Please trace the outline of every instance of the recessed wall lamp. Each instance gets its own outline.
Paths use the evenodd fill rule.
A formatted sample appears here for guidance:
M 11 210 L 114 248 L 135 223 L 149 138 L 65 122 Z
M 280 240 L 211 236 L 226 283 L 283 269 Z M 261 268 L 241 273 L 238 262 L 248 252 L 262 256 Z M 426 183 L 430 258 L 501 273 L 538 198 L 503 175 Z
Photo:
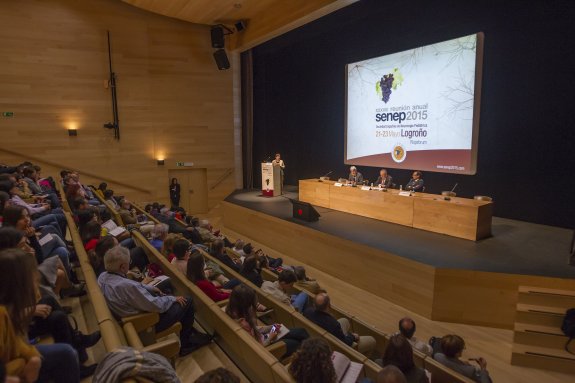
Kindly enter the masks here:
M 68 133 L 70 137 L 75 136 L 77 136 L 77 129 L 74 129 L 70 128 L 69 130 L 68 128 Z
M 165 159 L 157 159 L 157 165 L 159 165 L 163 166 L 165 163 Z

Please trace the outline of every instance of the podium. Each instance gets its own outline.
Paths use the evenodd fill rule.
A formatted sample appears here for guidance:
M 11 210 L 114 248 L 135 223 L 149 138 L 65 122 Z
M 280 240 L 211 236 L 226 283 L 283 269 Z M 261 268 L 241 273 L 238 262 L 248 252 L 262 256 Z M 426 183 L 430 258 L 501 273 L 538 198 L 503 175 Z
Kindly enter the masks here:
M 279 166 L 275 166 L 270 162 L 264 162 L 261 164 L 262 186 L 262 196 L 269 197 L 273 197 L 278 196 L 282 194 L 281 186 L 281 172 Z

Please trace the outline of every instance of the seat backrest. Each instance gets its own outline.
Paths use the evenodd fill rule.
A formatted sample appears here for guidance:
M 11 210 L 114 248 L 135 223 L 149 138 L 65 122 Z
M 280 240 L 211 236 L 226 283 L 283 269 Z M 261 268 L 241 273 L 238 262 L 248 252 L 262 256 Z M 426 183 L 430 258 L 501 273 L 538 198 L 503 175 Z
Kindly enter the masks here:
M 424 361 L 425 369 L 431 373 L 431 383 L 472 383 L 475 381 L 468 378 L 447 367 L 430 357 L 426 357 Z
M 385 354 L 385 350 L 389 341 L 389 337 L 385 333 L 374 326 L 363 321 L 357 317 L 353 317 L 351 321 L 351 328 L 353 332 L 363 336 L 371 336 L 375 339 L 376 343 L 376 351 L 381 355 Z
M 124 335 L 117 325 L 115 320 L 107 305 L 104 297 L 98 285 L 96 275 L 92 268 L 80 237 L 75 223 L 69 211 L 65 211 L 65 215 L 76 253 L 79 259 L 81 268 L 86 282 L 86 289 L 91 303 L 92 303 L 97 322 L 98 323 L 106 351 L 110 352 L 122 346 L 127 344 Z
M 182 294 L 191 295 L 194 300 L 195 317 L 205 330 L 215 333 L 217 342 L 250 380 L 259 383 L 274 382 L 277 378 L 273 372 L 273 367 L 278 361 L 270 352 L 224 312 L 220 306 L 216 304 L 172 265 L 149 243 L 141 233 L 134 231 L 132 235 L 138 245 L 143 247 L 151 261 L 159 264 L 166 275 L 170 276 L 173 286 Z M 290 380 L 284 381 L 277 381 L 283 383 L 291 382 Z

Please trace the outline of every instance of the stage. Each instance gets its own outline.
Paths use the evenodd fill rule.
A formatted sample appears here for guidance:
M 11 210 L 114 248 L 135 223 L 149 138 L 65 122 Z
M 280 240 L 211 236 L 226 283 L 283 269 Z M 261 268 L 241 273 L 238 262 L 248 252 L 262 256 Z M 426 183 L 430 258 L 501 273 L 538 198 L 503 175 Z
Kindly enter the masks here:
M 567 265 L 569 247 L 572 235 L 571 230 L 494 217 L 492 223 L 492 237 L 475 242 L 434 233 L 323 208 L 315 207 L 321 216 L 318 222 L 305 222 L 292 218 L 292 206 L 289 198 L 298 199 L 297 187 L 287 187 L 284 196 L 270 198 L 260 197 L 260 190 L 241 190 L 229 195 L 224 202 L 224 225 L 241 234 L 340 278 L 344 278 L 353 284 L 432 319 L 497 327 L 512 328 L 514 319 L 518 285 L 571 289 L 575 289 L 575 267 Z
M 321 216 L 318 222 L 306 222 L 292 218 L 292 206 L 289 198 L 298 199 L 297 187 L 287 186 L 283 196 L 270 198 L 261 197 L 261 190 L 246 190 L 236 191 L 224 200 L 232 203 L 329 234 L 356 242 L 438 268 L 461 269 L 502 273 L 532 275 L 563 278 L 575 278 L 575 267 L 566 265 L 570 255 L 568 251 L 573 233 L 566 229 L 495 217 L 492 222 L 492 237 L 475 242 L 350 214 L 315 206 Z

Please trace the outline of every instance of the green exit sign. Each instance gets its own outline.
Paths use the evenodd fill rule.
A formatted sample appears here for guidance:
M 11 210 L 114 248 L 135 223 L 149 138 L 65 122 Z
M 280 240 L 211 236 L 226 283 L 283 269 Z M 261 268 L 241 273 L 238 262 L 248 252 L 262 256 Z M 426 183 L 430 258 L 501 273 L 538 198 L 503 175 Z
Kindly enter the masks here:
M 2 117 L 12 117 L 14 116 L 14 112 L 2 112 Z
M 184 165 L 184 162 L 176 162 L 176 166 L 181 167 L 185 166 Z

